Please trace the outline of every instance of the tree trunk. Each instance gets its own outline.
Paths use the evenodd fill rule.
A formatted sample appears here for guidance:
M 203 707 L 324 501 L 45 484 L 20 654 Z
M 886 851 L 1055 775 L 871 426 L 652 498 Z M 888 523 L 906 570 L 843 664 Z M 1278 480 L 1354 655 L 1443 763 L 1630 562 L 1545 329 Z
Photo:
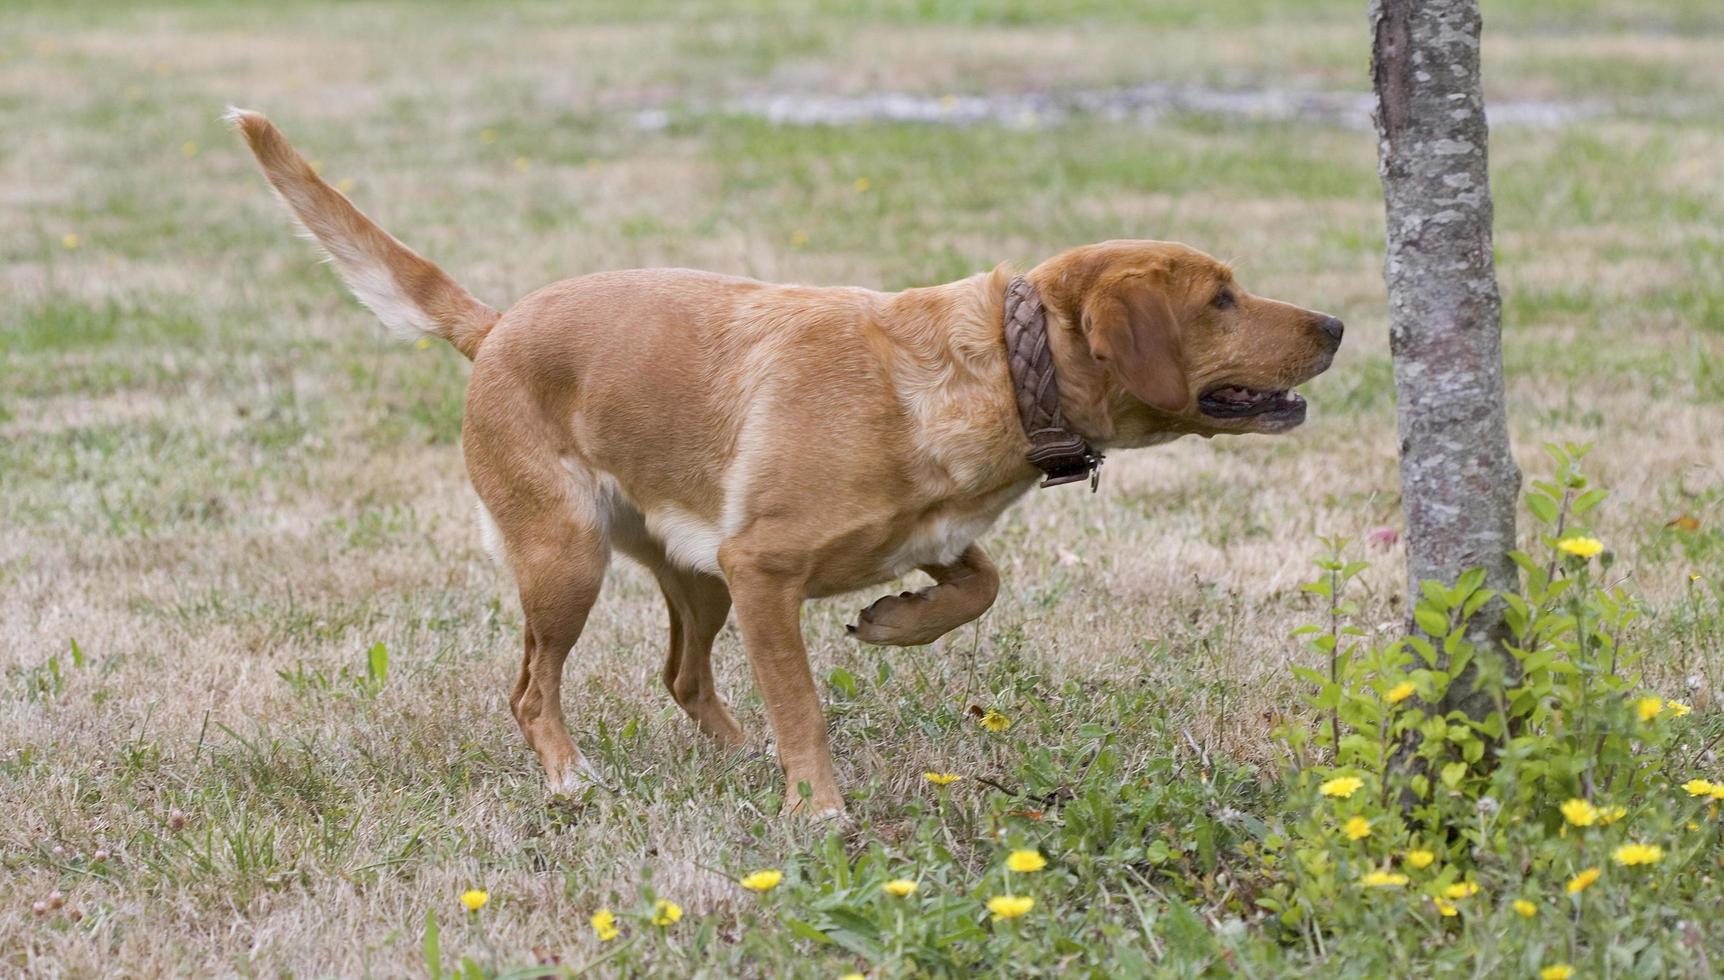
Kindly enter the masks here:
M 1477 0 L 1372 0 L 1370 7 L 1380 175 L 1386 200 L 1387 240 L 1385 275 L 1388 290 L 1411 601 L 1418 602 L 1420 581 L 1430 579 L 1451 585 L 1466 570 L 1484 568 L 1489 589 L 1518 590 L 1518 573 L 1507 553 L 1515 547 L 1515 513 L 1521 476 L 1510 452 L 1504 401 L 1499 298 L 1492 251 L 1492 209 L 1487 162 L 1488 130 L 1480 81 L 1480 15 Z M 1462 676 L 1436 708 L 1482 717 L 1491 705 L 1470 676 Z M 1473 639 L 1492 648 L 1503 638 L 1501 603 L 1492 603 L 1474 619 Z

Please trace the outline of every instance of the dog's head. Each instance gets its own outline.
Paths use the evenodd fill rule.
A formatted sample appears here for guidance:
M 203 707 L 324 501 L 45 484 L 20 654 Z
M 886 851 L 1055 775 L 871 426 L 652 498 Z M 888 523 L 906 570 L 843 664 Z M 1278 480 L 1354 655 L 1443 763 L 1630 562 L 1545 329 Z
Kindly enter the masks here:
M 1336 317 L 1251 294 L 1238 283 L 1227 265 L 1183 244 L 1147 241 L 1116 241 L 1075 249 L 1047 261 L 1030 273 L 1051 310 L 1061 317 L 1067 336 L 1059 368 L 1062 388 L 1070 380 L 1104 402 L 1113 441 L 1129 443 L 1167 433 L 1281 433 L 1300 425 L 1306 416 L 1305 399 L 1290 390 L 1328 369 L 1340 344 L 1344 327 Z

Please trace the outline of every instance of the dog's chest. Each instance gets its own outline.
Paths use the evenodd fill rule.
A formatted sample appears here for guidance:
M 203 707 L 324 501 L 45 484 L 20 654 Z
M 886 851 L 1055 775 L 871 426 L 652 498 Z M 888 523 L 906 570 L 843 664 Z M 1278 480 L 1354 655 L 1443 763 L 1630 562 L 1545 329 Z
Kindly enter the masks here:
M 879 573 L 886 579 L 895 578 L 919 567 L 950 564 L 991 527 L 1018 493 L 1012 490 L 974 501 L 965 506 L 949 506 L 913 520 L 907 534 L 884 556 Z

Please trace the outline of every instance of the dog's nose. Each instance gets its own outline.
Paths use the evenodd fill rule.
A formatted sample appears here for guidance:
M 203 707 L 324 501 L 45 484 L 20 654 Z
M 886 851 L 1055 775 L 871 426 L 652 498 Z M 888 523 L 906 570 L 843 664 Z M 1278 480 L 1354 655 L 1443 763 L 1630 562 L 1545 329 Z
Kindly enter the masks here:
M 1318 324 L 1320 329 L 1338 344 L 1342 340 L 1344 332 L 1344 325 L 1341 320 L 1333 316 L 1325 316 Z

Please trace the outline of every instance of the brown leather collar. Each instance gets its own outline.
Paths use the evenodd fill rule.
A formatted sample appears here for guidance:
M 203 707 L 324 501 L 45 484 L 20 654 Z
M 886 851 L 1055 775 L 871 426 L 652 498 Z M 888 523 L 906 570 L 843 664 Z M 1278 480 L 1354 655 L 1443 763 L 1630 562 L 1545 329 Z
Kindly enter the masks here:
M 1018 415 L 1031 447 L 1025 458 L 1045 474 L 1043 488 L 1089 479 L 1093 493 L 1098 485 L 1102 455 L 1066 426 L 1060 405 L 1057 381 L 1047 330 L 1046 312 L 1036 288 L 1022 276 L 1016 276 L 1007 287 L 1004 306 L 1004 335 Z

